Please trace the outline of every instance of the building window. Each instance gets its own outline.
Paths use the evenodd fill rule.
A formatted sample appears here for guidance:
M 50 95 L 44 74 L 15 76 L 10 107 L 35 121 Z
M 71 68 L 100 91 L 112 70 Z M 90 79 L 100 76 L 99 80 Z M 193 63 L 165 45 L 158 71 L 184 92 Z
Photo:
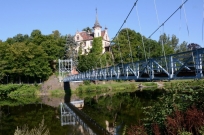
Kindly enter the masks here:
M 77 40 L 79 40 L 79 36 L 77 36 Z
M 107 34 L 106 36 L 106 41 L 107 39 Z
M 90 41 L 90 46 L 92 46 L 92 42 L 94 41 Z
M 98 36 L 99 38 L 99 34 L 98 32 Z

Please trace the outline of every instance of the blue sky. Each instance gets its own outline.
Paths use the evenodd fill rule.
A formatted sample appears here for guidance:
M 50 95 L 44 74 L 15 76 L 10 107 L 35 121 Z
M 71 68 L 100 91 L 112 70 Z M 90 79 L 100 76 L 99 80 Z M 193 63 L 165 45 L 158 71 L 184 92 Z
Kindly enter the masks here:
M 95 9 L 98 8 L 98 18 L 99 22 L 103 28 L 107 26 L 110 38 L 114 37 L 136 0 L 74 0 L 1 0 L 0 3 L 1 6 L 0 11 L 0 39 L 4 41 L 9 37 L 12 37 L 20 33 L 29 35 L 35 29 L 41 30 L 42 34 L 51 34 L 53 30 L 59 30 L 62 35 L 71 34 L 73 36 L 78 29 L 79 31 L 88 26 L 93 27 L 95 20 Z M 188 0 L 185 6 L 186 15 L 189 31 L 189 37 L 188 35 L 184 11 L 184 8 L 181 9 L 181 16 L 179 11 L 160 29 L 150 38 L 158 40 L 160 33 L 164 32 L 170 35 L 175 34 L 180 40 L 180 42 L 185 41 L 190 42 L 197 43 L 204 47 L 202 37 L 203 6 L 203 0 Z M 135 8 L 131 14 L 124 27 L 127 27 L 141 33 L 147 37 L 157 29 L 158 25 L 156 13 L 154 5 L 154 0 L 138 0 L 137 7 L 140 21 L 141 29 L 140 31 L 137 13 Z M 181 4 L 183 0 L 155 0 L 157 8 L 158 16 L 160 24 L 166 20 Z

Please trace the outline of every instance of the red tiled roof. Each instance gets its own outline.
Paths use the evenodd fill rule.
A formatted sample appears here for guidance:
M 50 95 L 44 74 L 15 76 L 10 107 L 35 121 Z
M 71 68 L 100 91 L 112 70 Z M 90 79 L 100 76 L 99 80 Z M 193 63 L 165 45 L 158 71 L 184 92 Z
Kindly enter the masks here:
M 83 39 L 84 40 L 89 40 L 93 39 L 93 34 L 88 34 L 88 33 L 84 31 L 79 33 L 80 35 Z
M 105 30 L 103 31 L 101 31 L 101 36 L 102 38 L 105 34 Z
M 94 37 L 94 33 L 89 34 L 85 31 L 83 31 L 79 33 L 80 35 L 83 39 L 84 40 L 92 40 Z M 102 36 L 102 39 L 105 34 L 105 30 L 103 31 L 101 31 L 101 38 Z

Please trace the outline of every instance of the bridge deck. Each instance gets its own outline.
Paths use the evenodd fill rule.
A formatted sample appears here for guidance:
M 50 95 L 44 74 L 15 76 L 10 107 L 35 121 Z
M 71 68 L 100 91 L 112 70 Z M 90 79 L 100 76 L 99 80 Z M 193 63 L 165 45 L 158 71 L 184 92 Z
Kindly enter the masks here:
M 91 80 L 160 80 L 169 79 L 167 80 L 176 79 L 189 79 L 191 78 L 196 79 L 194 78 L 199 79 L 203 77 L 204 55 L 204 48 L 199 49 L 170 55 L 163 57 L 153 58 L 136 62 L 123 64 L 114 65 L 114 66 L 97 69 L 92 69 L 88 71 L 75 75 L 68 76 L 64 78 L 64 82 L 74 81 Z

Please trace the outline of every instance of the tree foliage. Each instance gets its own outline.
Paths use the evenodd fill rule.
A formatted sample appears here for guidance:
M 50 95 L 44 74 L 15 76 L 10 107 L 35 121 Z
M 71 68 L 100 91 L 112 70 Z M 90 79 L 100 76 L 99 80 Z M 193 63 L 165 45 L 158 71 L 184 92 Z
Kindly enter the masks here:
M 79 55 L 78 60 L 79 60 L 78 69 L 81 71 L 85 71 L 91 69 L 98 68 L 102 65 L 100 65 L 100 61 L 102 53 L 102 37 L 98 37 L 93 39 L 92 48 L 91 48 L 89 53 L 84 55 Z
M 188 49 L 189 50 L 193 50 L 197 49 L 202 48 L 201 46 L 195 43 L 190 43 L 190 45 L 189 43 L 187 47 Z
M 0 42 L 0 60 L 1 58 L 0 65 L 0 70 L 1 68 L 0 75 L 0 80 L 5 83 L 8 81 L 8 82 L 19 83 L 23 82 L 27 83 L 32 82 L 43 80 L 45 80 L 52 74 L 52 70 L 54 71 L 53 61 L 54 61 L 64 56 L 65 37 L 61 36 L 60 35 L 59 31 L 53 31 L 53 33 L 49 35 L 43 35 L 40 30 L 33 30 L 30 36 L 28 35 L 18 34 L 12 38 L 8 38 L 5 42 Z
M 112 49 L 114 57 L 116 63 L 128 63 L 146 59 L 154 57 L 162 56 L 164 54 L 163 51 L 161 50 L 165 50 L 166 53 L 165 54 L 169 54 L 173 53 L 173 51 L 172 47 L 167 44 L 163 44 L 164 48 L 165 49 L 162 49 L 162 45 L 158 42 L 154 40 L 149 39 L 143 36 L 139 33 L 137 33 L 133 30 L 126 28 L 124 29 L 122 29 L 118 35 L 118 37 L 114 39 Z M 170 39 L 168 39 L 165 35 L 165 42 Z
M 92 29 L 89 27 L 85 27 L 87 28 L 83 28 L 82 31 L 84 31 L 92 33 Z
M 66 55 L 65 53 L 65 59 L 72 59 L 72 60 L 74 64 L 74 66 L 77 66 L 78 64 L 78 54 L 81 54 L 81 49 L 80 52 L 77 52 L 76 47 L 77 49 L 77 44 L 74 39 L 74 36 L 68 35 L 66 41 L 65 49 L 66 53 L 65 51 Z

